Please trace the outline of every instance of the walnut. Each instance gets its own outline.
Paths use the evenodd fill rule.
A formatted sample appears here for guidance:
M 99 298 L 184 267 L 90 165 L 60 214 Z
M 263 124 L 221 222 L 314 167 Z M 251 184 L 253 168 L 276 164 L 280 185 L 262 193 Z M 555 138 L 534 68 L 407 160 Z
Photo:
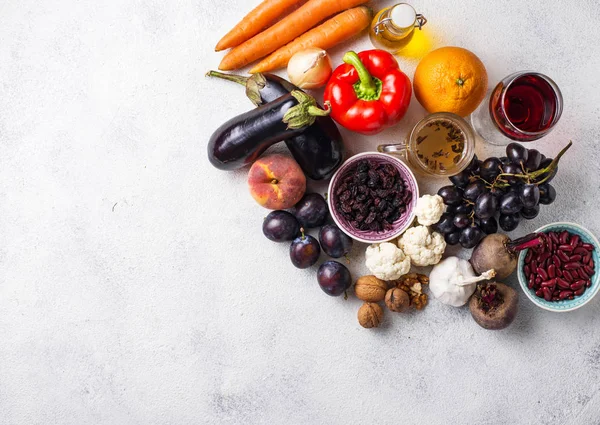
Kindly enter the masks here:
M 397 312 L 401 312 L 405 310 L 409 307 L 410 303 L 410 299 L 408 293 L 401 289 L 397 288 L 392 288 L 387 291 L 385 298 L 385 303 L 388 308 L 392 311 Z
M 378 302 L 384 300 L 388 287 L 385 282 L 372 275 L 366 275 L 368 276 L 363 276 L 358 279 L 355 285 L 355 294 L 360 299 L 367 302 Z
M 358 311 L 358 320 L 361 326 L 365 328 L 369 328 L 378 327 L 382 321 L 383 315 L 383 311 L 382 307 L 375 303 L 366 302 L 362 305 Z
M 428 296 L 423 293 L 423 285 L 429 284 L 429 278 L 425 275 L 414 273 L 410 273 L 400 277 L 399 279 L 393 282 L 396 287 L 403 290 L 408 294 L 410 301 L 410 305 L 415 307 L 418 311 L 422 309 L 427 305 L 428 300 Z

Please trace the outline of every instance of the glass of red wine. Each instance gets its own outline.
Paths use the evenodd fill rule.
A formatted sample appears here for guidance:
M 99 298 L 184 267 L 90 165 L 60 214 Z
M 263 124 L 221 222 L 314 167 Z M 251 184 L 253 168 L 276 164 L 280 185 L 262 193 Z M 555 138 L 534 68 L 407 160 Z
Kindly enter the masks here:
M 535 72 L 525 71 L 512 74 L 503 79 L 489 94 L 471 117 L 472 126 L 485 141 L 497 145 L 505 145 L 513 141 L 527 142 L 537 140 L 550 132 L 561 116 L 563 105 L 562 95 L 557 85 L 549 77 Z

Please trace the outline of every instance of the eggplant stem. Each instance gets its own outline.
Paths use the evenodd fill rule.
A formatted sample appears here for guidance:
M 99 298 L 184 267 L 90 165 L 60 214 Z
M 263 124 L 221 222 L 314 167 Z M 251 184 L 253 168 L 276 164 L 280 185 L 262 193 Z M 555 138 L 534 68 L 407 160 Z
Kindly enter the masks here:
M 217 71 L 211 70 L 206 73 L 207 78 L 208 77 L 214 77 L 234 82 L 245 86 L 247 84 L 249 77 L 245 77 L 240 75 L 232 74 L 228 74 L 219 72 Z

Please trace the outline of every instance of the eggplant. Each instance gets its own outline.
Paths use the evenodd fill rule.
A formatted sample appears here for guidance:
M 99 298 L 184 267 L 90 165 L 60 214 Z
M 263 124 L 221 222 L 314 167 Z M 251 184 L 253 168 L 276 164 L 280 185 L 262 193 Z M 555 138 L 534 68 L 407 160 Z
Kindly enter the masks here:
M 322 180 L 330 177 L 343 162 L 344 150 L 343 139 L 335 123 L 329 116 L 324 117 L 317 117 L 313 125 L 285 140 L 287 147 L 308 178 L 315 180 Z M 247 97 L 257 106 L 271 102 L 292 91 L 300 89 L 286 80 L 276 75 L 255 73 L 250 78 L 231 74 L 226 74 L 214 71 L 210 71 L 207 76 L 216 77 L 229 80 L 245 86 Z
M 315 99 L 300 90 L 295 90 L 257 108 L 233 118 L 226 122 L 214 132 L 209 141 L 208 148 L 208 156 L 211 163 L 217 168 L 224 170 L 231 170 L 240 168 L 253 162 L 269 147 L 273 144 L 300 134 L 313 124 L 317 116 L 326 114 L 330 112 L 317 108 Z

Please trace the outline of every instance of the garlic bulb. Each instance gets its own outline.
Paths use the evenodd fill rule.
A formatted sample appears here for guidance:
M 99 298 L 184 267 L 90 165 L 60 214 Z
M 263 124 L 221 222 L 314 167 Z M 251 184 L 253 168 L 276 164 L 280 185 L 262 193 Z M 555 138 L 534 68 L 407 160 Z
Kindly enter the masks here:
M 491 279 L 496 275 L 493 269 L 484 273 L 480 276 L 476 276 L 470 263 L 466 260 L 461 259 L 457 257 L 448 257 L 433 267 L 429 277 L 430 281 L 429 285 L 431 291 L 436 299 L 443 303 L 457 307 L 465 305 L 476 289 L 476 283 L 480 281 Z
M 325 85 L 330 77 L 332 72 L 332 66 L 330 58 L 326 51 L 318 48 L 308 48 L 308 49 L 295 53 L 289 61 L 287 70 L 289 79 L 293 84 L 302 89 L 312 89 L 321 87 Z

